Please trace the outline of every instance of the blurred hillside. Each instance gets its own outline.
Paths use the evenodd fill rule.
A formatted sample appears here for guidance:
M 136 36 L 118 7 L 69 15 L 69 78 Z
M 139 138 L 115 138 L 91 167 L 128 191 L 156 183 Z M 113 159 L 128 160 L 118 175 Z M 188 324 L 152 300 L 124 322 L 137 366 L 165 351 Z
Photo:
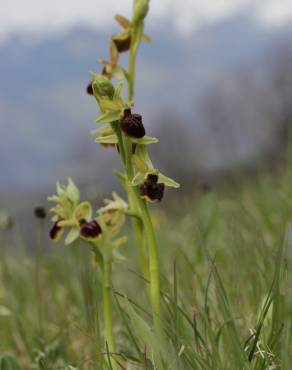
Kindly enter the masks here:
M 286 152 L 288 125 L 291 120 L 292 80 L 292 48 L 291 43 L 292 27 L 285 26 L 271 29 L 261 27 L 243 14 L 222 22 L 204 27 L 189 37 L 183 37 L 162 27 L 152 32 L 153 42 L 142 46 L 139 54 L 136 99 L 136 111 L 143 113 L 144 121 L 149 134 L 158 136 L 161 143 L 151 148 L 161 168 L 184 184 L 184 190 L 193 187 L 195 182 L 203 182 L 238 169 L 253 169 L 260 165 L 272 167 L 282 162 Z M 56 180 L 64 180 L 71 175 L 83 187 L 93 184 L 95 194 L 103 194 L 109 187 L 115 187 L 116 182 L 110 169 L 118 166 L 116 152 L 98 147 L 88 133 L 95 128 L 94 121 L 98 113 L 94 100 L 85 93 L 90 71 L 100 69 L 95 60 L 107 57 L 107 35 L 79 28 L 66 33 L 35 41 L 15 36 L 0 44 L 0 141 L 0 168 L 1 172 L 0 193 L 0 207 L 27 211 L 27 205 L 44 200 L 45 194 L 53 192 Z

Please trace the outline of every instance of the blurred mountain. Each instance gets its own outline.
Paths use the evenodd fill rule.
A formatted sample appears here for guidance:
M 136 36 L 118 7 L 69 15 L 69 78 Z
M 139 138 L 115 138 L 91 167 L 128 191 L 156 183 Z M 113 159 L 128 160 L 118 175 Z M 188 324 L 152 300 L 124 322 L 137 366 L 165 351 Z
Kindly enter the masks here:
M 264 150 L 274 135 L 273 124 L 266 126 L 266 120 L 279 114 L 278 100 L 272 92 L 256 104 L 256 98 L 271 86 L 270 63 L 280 49 L 291 41 L 292 27 L 265 29 L 252 22 L 243 14 L 227 21 L 201 29 L 190 37 L 184 38 L 163 28 L 154 30 L 152 45 L 143 44 L 139 55 L 136 98 L 136 110 L 143 113 L 145 123 L 150 135 L 158 133 L 166 148 L 161 156 L 167 157 L 167 119 L 172 118 L 172 135 L 176 127 L 178 141 L 183 130 L 187 130 L 189 146 L 194 154 L 188 154 L 188 158 L 194 158 L 194 170 L 211 170 L 251 160 Z M 84 29 L 76 29 L 65 34 L 36 42 L 20 37 L 13 37 L 0 46 L 0 166 L 1 176 L 0 189 L 34 189 L 53 185 L 57 179 L 63 180 L 70 175 L 76 178 L 78 182 L 98 181 L 102 186 L 110 181 L 111 175 L 109 170 L 116 161 L 116 155 L 113 151 L 101 149 L 88 134 L 94 127 L 94 120 L 98 113 L 94 100 L 85 93 L 90 71 L 99 71 L 100 67 L 95 64 L 96 59 L 107 59 L 107 36 Z M 234 106 L 219 117 L 213 113 L 230 104 Z M 177 147 L 177 156 L 183 154 L 183 142 Z M 260 140 L 264 126 L 265 136 Z M 235 109 L 239 103 L 242 109 Z M 239 153 L 237 142 L 241 143 Z M 231 130 L 233 139 L 229 140 Z

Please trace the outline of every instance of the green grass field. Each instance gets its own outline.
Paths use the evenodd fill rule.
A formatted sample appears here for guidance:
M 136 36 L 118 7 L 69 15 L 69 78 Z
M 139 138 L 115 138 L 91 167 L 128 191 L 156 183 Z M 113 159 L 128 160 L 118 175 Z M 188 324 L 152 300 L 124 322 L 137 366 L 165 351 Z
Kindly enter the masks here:
M 60 243 L 51 247 L 42 254 L 38 268 L 39 279 L 35 279 L 36 273 L 35 258 L 21 250 L 5 251 L 10 247 L 2 241 L 0 266 L 1 270 L 0 295 L 0 352 L 3 356 L 0 370 L 24 369 L 110 369 L 106 357 L 117 364 L 119 369 L 171 369 L 175 370 L 206 369 L 234 370 L 239 369 L 292 369 L 292 230 L 290 224 L 292 217 L 292 174 L 262 176 L 248 183 L 193 196 L 176 202 L 176 211 L 163 211 L 152 206 L 152 215 L 158 236 L 162 283 L 163 323 L 166 338 L 164 344 L 153 335 L 148 294 L 148 282 L 142 278 L 138 267 L 135 249 L 131 240 L 119 249 L 113 266 L 114 308 L 114 330 L 118 348 L 116 354 L 107 353 L 102 334 L 101 275 L 86 245 L 80 244 L 65 247 Z

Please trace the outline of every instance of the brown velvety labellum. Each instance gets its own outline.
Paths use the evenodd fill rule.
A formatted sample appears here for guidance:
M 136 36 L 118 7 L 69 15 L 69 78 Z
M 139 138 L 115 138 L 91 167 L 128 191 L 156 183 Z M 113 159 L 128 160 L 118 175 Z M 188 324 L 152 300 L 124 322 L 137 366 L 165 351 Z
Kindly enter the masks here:
M 95 238 L 99 236 L 102 232 L 102 230 L 100 226 L 96 220 L 92 220 L 92 221 L 86 223 L 81 226 L 80 231 L 80 235 L 85 238 Z
M 139 114 L 132 114 L 130 109 L 128 109 L 124 111 L 124 115 L 123 116 L 120 120 L 120 126 L 122 130 L 127 136 L 137 138 L 141 138 L 145 136 L 145 129 L 143 125 L 142 118 L 143 117 Z
M 93 95 L 93 93 L 92 82 L 91 82 L 87 85 L 86 92 L 87 90 L 87 94 L 92 95 Z
M 165 185 L 162 183 L 157 183 L 158 180 L 158 176 L 154 174 L 152 176 L 151 173 L 140 187 L 140 196 L 144 199 L 152 203 L 156 203 L 161 201 L 163 197 Z
M 59 238 L 63 231 L 63 228 L 59 226 L 58 227 L 58 223 L 60 221 L 58 221 L 56 222 L 55 222 L 49 233 L 51 239 L 53 240 L 57 240 Z

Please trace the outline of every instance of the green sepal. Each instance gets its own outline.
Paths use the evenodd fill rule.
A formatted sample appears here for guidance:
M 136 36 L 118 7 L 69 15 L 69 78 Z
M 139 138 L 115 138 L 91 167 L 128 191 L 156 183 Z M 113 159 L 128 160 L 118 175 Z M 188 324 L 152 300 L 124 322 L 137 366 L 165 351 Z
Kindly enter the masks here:
M 146 145 L 142 144 L 137 144 L 135 151 L 135 153 L 140 159 L 146 163 L 149 169 L 149 170 L 154 169 L 153 163 L 152 162 L 148 154 L 147 147 Z
M 175 188 L 179 188 L 180 186 L 180 184 L 174 180 L 160 173 L 158 175 L 158 183 L 164 183 L 166 186 Z
M 115 66 L 117 67 L 113 68 L 112 73 L 113 77 L 115 77 L 118 81 L 119 79 L 119 81 L 124 79 L 125 77 L 127 81 L 129 77 L 129 75 L 128 73 L 123 67 L 119 66 Z
M 117 85 L 115 91 L 113 99 L 114 100 L 120 99 L 124 84 L 124 81 L 120 81 Z
M 105 144 L 118 144 L 118 139 L 116 135 L 114 133 L 113 135 L 103 136 L 99 137 L 95 139 L 95 142 Z
M 106 111 L 107 110 L 115 112 L 121 112 L 125 106 L 124 105 L 122 102 L 118 101 L 114 101 L 105 99 L 101 99 L 99 102 L 100 107 L 102 111 Z
M 79 201 L 80 197 L 80 193 L 78 188 L 70 176 L 68 179 L 68 185 L 66 189 L 68 196 L 73 202 L 75 204 L 77 204 Z
M 107 124 L 102 127 L 98 129 L 90 131 L 90 135 L 93 136 L 100 135 L 104 135 L 104 136 L 112 134 L 113 132 L 112 126 L 109 124 Z
M 71 228 L 67 235 L 65 239 L 65 245 L 68 245 L 72 243 L 78 239 L 79 235 L 79 228 L 77 227 L 73 227 L 75 228 Z
M 145 136 L 142 138 L 131 138 L 131 141 L 137 144 L 146 145 L 153 144 L 159 142 L 159 139 L 154 137 Z
M 139 172 L 143 173 L 147 173 L 149 170 L 149 168 L 146 162 L 137 155 L 135 154 L 133 154 L 131 158 L 131 161 L 132 163 L 136 168 Z
M 116 121 L 120 119 L 120 112 L 118 111 L 111 111 L 109 110 L 104 113 L 99 117 L 97 118 L 95 122 L 98 124 L 110 123 Z
M 138 171 L 130 183 L 130 186 L 135 186 L 139 185 L 143 183 L 145 179 L 145 173 L 139 172 Z

